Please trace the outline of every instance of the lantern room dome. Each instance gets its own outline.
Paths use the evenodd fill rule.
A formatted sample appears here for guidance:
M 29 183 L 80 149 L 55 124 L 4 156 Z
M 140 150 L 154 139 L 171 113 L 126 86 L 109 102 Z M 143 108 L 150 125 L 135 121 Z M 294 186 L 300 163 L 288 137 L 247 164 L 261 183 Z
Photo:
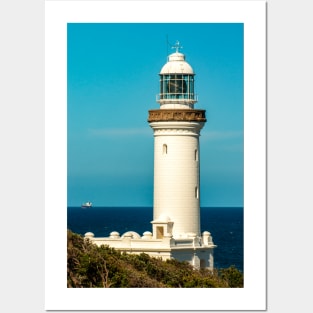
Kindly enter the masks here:
M 189 74 L 194 75 L 193 69 L 192 68 L 185 60 L 185 55 L 179 52 L 175 52 L 175 53 L 170 54 L 168 58 L 168 62 L 163 66 L 161 70 L 160 75 L 169 74 Z

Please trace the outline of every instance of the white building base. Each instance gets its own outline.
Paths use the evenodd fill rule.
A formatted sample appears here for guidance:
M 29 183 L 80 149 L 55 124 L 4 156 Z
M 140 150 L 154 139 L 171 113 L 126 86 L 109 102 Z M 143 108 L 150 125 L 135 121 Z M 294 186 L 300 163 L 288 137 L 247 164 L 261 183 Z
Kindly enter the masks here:
M 186 261 L 191 264 L 194 268 L 198 269 L 202 268 L 213 269 L 214 265 L 213 251 L 216 246 L 212 243 L 212 238 L 209 232 L 205 231 L 201 237 L 191 234 L 185 238 L 174 239 L 170 234 L 166 234 L 161 238 L 155 238 L 151 232 L 145 232 L 142 237 L 138 233 L 130 231 L 120 236 L 118 232 L 112 232 L 109 237 L 94 237 L 93 233 L 89 232 L 85 234 L 85 238 L 89 239 L 98 246 L 105 245 L 120 251 L 137 254 L 145 253 L 152 257 L 161 258 L 164 260 L 176 258 L 179 261 Z

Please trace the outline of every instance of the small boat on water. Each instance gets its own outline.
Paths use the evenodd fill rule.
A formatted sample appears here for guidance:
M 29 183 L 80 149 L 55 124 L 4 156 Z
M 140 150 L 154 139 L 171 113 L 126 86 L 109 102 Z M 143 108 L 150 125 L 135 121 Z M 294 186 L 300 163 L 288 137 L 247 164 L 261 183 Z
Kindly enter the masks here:
M 81 208 L 88 208 L 92 207 L 92 202 L 85 202 L 87 203 L 83 203 L 81 206 Z

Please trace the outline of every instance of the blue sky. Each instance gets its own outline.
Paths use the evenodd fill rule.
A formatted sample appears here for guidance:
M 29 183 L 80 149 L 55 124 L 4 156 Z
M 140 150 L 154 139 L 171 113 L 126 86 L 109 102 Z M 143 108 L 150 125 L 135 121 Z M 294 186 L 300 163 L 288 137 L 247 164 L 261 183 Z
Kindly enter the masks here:
M 243 200 L 243 24 L 204 24 L 200 23 L 182 24 L 173 23 L 139 24 L 74 24 L 68 24 L 67 34 L 68 40 L 67 64 L 68 80 L 67 95 L 68 99 L 67 118 L 68 197 L 67 201 L 69 206 L 77 206 L 86 201 L 92 201 L 95 206 L 153 206 L 153 133 L 147 122 L 148 110 L 160 108 L 155 98 L 159 90 L 159 71 L 166 62 L 168 53 L 175 52 L 171 47 L 178 39 L 182 46 L 181 52 L 186 55 L 186 60 L 195 70 L 195 89 L 199 99 L 194 108 L 205 109 L 207 114 L 207 122 L 202 130 L 200 140 L 200 153 L 201 167 L 200 178 L 201 206 L 243 206 Z

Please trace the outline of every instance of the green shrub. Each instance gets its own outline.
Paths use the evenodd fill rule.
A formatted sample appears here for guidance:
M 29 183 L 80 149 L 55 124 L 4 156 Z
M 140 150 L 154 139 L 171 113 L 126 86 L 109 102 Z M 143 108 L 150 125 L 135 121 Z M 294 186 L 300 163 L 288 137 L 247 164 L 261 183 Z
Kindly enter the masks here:
M 238 288 L 238 287 L 242 288 L 244 283 L 243 276 L 243 275 L 239 270 L 234 267 L 236 266 L 232 266 L 230 267 L 225 269 L 221 269 L 220 271 L 220 275 L 223 280 L 228 284 L 228 287 L 233 288 Z

